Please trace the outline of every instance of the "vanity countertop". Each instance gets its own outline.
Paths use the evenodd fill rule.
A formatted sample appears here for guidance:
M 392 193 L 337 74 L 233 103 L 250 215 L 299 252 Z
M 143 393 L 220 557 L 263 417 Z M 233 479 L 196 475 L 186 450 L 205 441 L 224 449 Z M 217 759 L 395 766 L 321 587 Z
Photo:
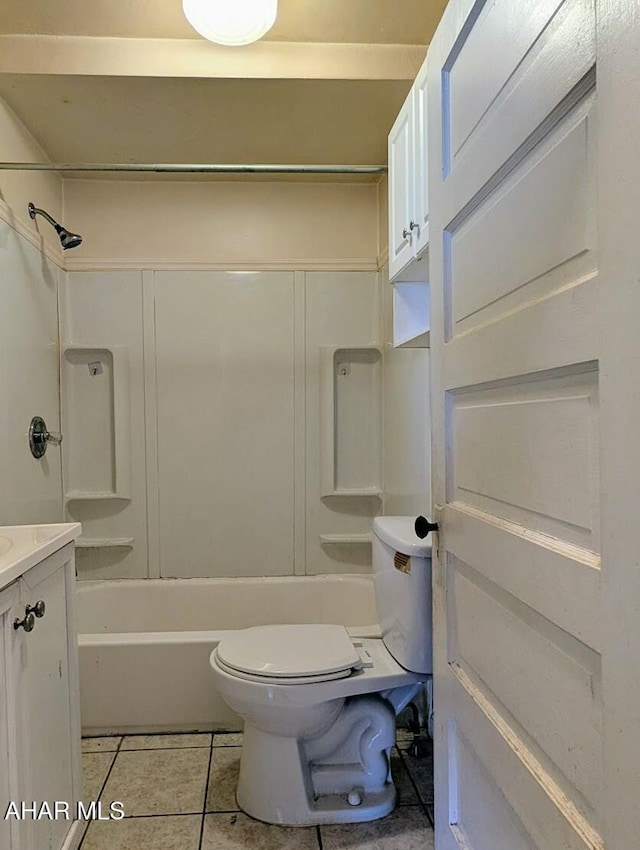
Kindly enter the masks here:
M 80 523 L 58 523 L 54 524 L 45 524 L 10 526 L 0 526 L 0 590 L 8 585 L 38 563 L 79 536 L 81 529 Z

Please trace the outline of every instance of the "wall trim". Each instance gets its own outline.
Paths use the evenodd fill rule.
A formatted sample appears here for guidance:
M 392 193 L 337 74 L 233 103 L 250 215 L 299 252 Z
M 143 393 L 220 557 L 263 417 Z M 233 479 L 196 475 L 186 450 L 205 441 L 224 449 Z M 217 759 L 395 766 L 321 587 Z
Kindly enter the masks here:
M 379 271 L 378 259 L 372 258 L 319 259 L 313 258 L 303 258 L 296 260 L 277 259 L 268 261 L 228 262 L 201 260 L 142 258 L 127 260 L 101 258 L 87 259 L 80 257 L 66 257 L 63 268 L 67 271 L 120 271 L 124 270 L 183 271 L 372 271 Z
M 0 198 L 0 219 L 10 226 L 17 234 L 21 236 L 33 245 L 42 254 L 43 254 L 61 270 L 65 270 L 65 265 L 62 252 L 62 249 L 57 250 L 50 247 L 36 231 L 26 225 L 21 219 L 17 218 L 14 212 L 4 200 Z
M 379 255 L 377 259 L 377 267 L 379 271 L 383 269 L 385 265 L 389 262 L 389 250 L 387 246 Z

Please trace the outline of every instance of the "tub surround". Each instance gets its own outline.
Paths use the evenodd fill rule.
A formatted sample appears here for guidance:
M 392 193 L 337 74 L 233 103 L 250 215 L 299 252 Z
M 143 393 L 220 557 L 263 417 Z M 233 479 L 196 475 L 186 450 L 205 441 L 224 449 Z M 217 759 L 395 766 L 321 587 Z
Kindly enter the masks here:
M 292 575 L 370 572 L 371 548 L 367 536 L 374 516 L 382 511 L 381 493 L 322 495 L 319 465 L 321 421 L 320 375 L 322 347 L 346 350 L 381 346 L 380 284 L 376 272 L 114 272 L 67 273 L 61 286 L 61 318 L 65 368 L 63 372 L 63 430 L 70 430 L 65 445 L 66 481 L 73 484 L 81 470 L 85 493 L 67 493 L 67 518 L 83 522 L 85 547 L 78 555 L 78 577 L 84 579 Z M 130 438 L 130 498 L 118 497 L 122 435 Z M 129 388 L 129 431 L 107 427 L 124 405 L 115 403 L 126 378 Z M 341 390 L 361 392 L 357 362 L 349 375 L 340 376 Z M 79 460 L 88 457 L 88 435 L 102 434 L 93 465 Z M 94 376 L 88 372 L 91 349 L 103 372 Z M 113 352 L 127 353 L 127 371 L 118 368 Z M 381 467 L 379 431 L 372 431 L 377 465 Z M 351 422 L 351 445 L 357 445 L 358 424 Z M 105 427 L 100 431 L 94 419 L 102 409 Z M 85 362 L 69 361 L 82 348 Z M 379 393 L 379 387 L 364 385 L 364 392 Z

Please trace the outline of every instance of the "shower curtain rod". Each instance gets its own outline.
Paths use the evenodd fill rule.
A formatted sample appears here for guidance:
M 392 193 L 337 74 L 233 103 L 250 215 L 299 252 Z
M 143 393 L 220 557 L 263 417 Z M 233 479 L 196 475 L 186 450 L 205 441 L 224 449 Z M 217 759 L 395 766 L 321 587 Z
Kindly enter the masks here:
M 0 162 L 0 170 L 104 172 L 201 173 L 257 173 L 280 174 L 385 174 L 388 170 L 387 165 L 335 165 L 287 164 L 276 165 L 270 164 L 225 164 L 123 163 L 66 163 Z

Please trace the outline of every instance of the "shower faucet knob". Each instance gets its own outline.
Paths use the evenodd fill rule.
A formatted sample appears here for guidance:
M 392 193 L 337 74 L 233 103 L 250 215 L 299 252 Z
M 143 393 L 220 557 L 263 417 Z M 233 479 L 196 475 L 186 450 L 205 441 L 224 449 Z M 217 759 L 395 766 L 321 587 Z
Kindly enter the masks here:
M 30 424 L 28 435 L 29 446 L 32 454 L 36 459 L 42 458 L 46 452 L 48 444 L 60 445 L 63 436 L 59 433 L 53 433 L 48 431 L 46 424 L 43 418 L 39 416 L 34 416 Z

